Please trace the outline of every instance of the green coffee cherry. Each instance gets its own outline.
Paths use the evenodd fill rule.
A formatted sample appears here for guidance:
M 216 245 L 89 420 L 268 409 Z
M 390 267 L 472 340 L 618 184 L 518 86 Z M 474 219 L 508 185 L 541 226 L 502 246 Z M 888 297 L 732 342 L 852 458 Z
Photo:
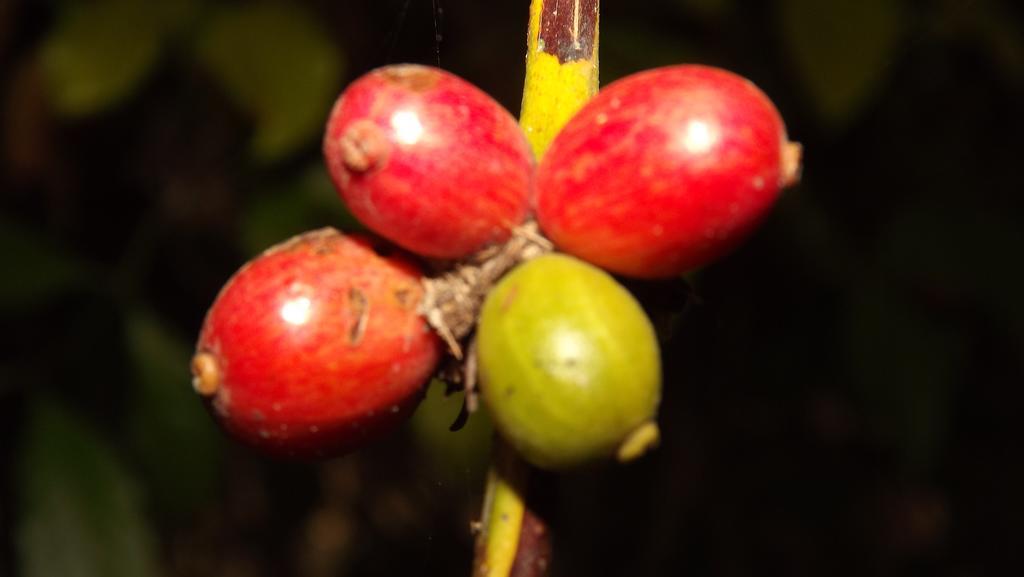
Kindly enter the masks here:
M 531 464 L 546 469 L 564 469 L 613 456 L 625 461 L 636 456 L 657 441 L 658 431 L 653 421 L 660 396 L 661 377 L 659 348 L 652 325 L 635 299 L 607 273 L 578 259 L 553 253 L 533 260 L 512 271 L 491 291 L 483 307 L 478 330 L 478 358 L 482 397 L 500 434 Z

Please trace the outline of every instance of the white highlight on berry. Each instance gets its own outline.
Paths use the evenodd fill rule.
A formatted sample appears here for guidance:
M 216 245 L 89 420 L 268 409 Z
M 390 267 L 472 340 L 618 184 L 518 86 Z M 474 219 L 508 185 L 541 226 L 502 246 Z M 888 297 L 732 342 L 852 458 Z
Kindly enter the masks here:
M 685 149 L 692 154 L 700 154 L 708 152 L 716 143 L 719 137 L 716 127 L 706 121 L 698 120 L 693 120 L 686 124 L 683 134 L 682 143 Z
M 298 297 L 286 301 L 281 307 L 279 312 L 282 319 L 291 325 L 300 326 L 306 323 L 311 316 L 312 302 L 308 297 Z
M 402 143 L 410 145 L 415 144 L 419 141 L 424 132 L 424 128 L 418 116 L 414 111 L 406 110 L 399 110 L 394 113 L 390 120 L 391 126 L 395 132 L 397 140 Z
M 590 373 L 585 365 L 594 354 L 588 337 L 573 329 L 565 329 L 555 331 L 546 345 L 550 347 L 553 353 L 551 358 L 557 361 L 547 368 L 560 379 L 572 382 L 580 386 L 587 386 Z

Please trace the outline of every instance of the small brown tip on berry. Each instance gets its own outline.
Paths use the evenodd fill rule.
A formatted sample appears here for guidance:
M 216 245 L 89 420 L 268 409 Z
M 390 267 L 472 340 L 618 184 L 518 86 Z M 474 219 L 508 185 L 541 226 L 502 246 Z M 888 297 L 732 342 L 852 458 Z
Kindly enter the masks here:
M 220 370 L 216 359 L 214 355 L 208 352 L 200 352 L 195 355 L 192 360 L 191 367 L 193 378 L 192 382 L 194 390 L 199 394 L 206 397 L 214 395 L 220 387 L 221 377 Z
M 386 68 L 381 73 L 387 80 L 414 92 L 424 92 L 434 87 L 440 79 L 441 75 L 437 69 L 425 66 L 409 64 L 411 65 L 399 65 Z
M 371 121 L 356 121 L 351 124 L 340 137 L 339 144 L 341 159 L 346 168 L 354 172 L 366 172 L 382 164 L 387 153 L 389 144 L 386 137 L 381 128 Z
M 781 183 L 782 187 L 788 187 L 796 184 L 800 181 L 802 169 L 802 145 L 795 142 L 786 142 L 782 149 L 782 169 Z
M 660 432 L 657 424 L 653 421 L 647 421 L 638 427 L 628 435 L 624 442 L 620 445 L 616 455 L 617 460 L 622 463 L 634 460 L 655 447 L 656 447 L 660 439 Z

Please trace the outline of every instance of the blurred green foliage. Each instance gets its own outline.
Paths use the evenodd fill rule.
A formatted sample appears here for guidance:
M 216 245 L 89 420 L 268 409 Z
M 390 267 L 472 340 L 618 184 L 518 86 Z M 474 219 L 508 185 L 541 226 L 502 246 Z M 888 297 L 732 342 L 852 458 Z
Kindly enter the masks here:
M 901 32 L 902 3 L 891 0 L 835 0 L 828 2 L 813 0 L 782 0 L 779 12 L 781 23 L 780 33 L 792 58 L 794 72 L 799 75 L 822 122 L 835 125 L 847 122 L 866 105 L 867 100 L 878 95 L 877 87 L 891 71 L 897 55 L 896 50 Z
M 720 18 L 726 16 L 734 9 L 734 0 L 677 0 L 674 2 L 685 11 L 697 14 L 705 18 Z
M 197 0 L 155 0 L 147 3 L 134 0 L 96 0 L 92 2 L 63 2 L 57 23 L 42 45 L 40 56 L 49 86 L 52 103 L 58 112 L 73 117 L 95 114 L 116 105 L 133 93 L 156 65 L 165 41 L 195 11 Z
M 254 192 L 240 216 L 240 240 L 247 254 L 256 255 L 274 245 L 302 232 L 326 226 L 332 226 L 344 232 L 358 232 L 366 230 L 345 208 L 341 203 L 323 165 L 317 163 L 298 173 L 292 178 L 275 186 L 265 186 Z
M 1020 341 L 1024 342 L 1024 268 L 1012 265 L 1002 247 L 1024 247 L 1024 234 L 1017 219 L 1005 213 L 994 213 L 990 209 L 974 206 L 953 210 L 924 205 L 912 207 L 895 215 L 879 233 L 879 259 L 883 266 L 898 276 L 924 286 L 938 287 L 942 291 L 965 295 L 989 309 L 989 313 L 1011 323 Z
M 251 150 L 261 160 L 276 160 L 292 152 L 319 134 L 325 117 L 340 87 L 342 72 L 342 55 L 314 18 L 293 4 L 274 1 L 261 1 L 257 3 L 223 7 L 202 30 L 198 46 L 199 59 L 210 69 L 229 96 L 255 119 L 256 127 Z
M 0 286 L 0 311 L 13 311 L 30 309 L 88 282 L 86 267 L 71 254 L 66 253 L 37 231 L 18 222 L 0 216 L 0 244 L 3 248 L 5 274 Z
M 57 575 L 73 577 L 145 577 L 159 575 L 155 554 L 156 538 L 145 516 L 138 485 L 116 455 L 113 448 L 77 417 L 51 400 L 42 398 L 33 403 L 24 435 L 19 466 L 18 487 L 23 508 L 17 534 L 21 573 L 25 577 L 51 577 Z
M 926 310 L 911 300 L 898 294 L 896 287 L 882 285 L 869 281 L 853 291 L 842 321 L 843 339 L 846 366 L 860 400 L 872 418 L 869 422 L 873 433 L 903 452 L 902 458 L 909 466 L 927 470 L 934 465 L 948 434 L 955 386 L 963 379 L 966 359 L 966 344 L 962 336 L 928 317 Z
M 51 88 L 51 94 L 55 107 L 62 113 L 74 116 L 94 113 L 112 105 L 124 98 L 138 85 L 157 58 L 159 50 L 159 38 L 156 20 L 142 3 L 131 0 L 103 0 L 90 5 L 73 5 L 43 49 L 41 57 Z
M 14 514 L 0 517 L 16 541 L 0 552 L 0 569 L 38 576 L 333 574 L 315 567 L 346 567 L 350 574 L 454 574 L 466 568 L 471 545 L 466 527 L 476 509 L 492 429 L 483 413 L 449 433 L 463 399 L 433 386 L 408 428 L 384 446 L 329 465 L 270 464 L 224 439 L 189 386 L 190 342 L 218 288 L 247 257 L 304 230 L 325 226 L 363 230 L 339 202 L 318 155 L 322 124 L 341 86 L 367 69 L 400 59 L 443 64 L 513 106 L 519 99 L 526 3 L 432 2 L 317 2 L 185 0 L 16 0 L 0 8 L 0 207 L 0 311 L 6 326 L 0 377 L 7 459 Z M 1024 130 L 1024 35 L 1019 4 L 1006 0 L 782 0 L 752 4 L 727 0 L 652 0 L 602 5 L 602 78 L 609 80 L 655 65 L 702 61 L 745 73 L 777 102 L 793 138 L 805 144 L 804 179 L 745 248 L 694 278 L 696 299 L 651 288 L 651 305 L 679 323 L 665 343 L 664 447 L 636 466 L 556 481 L 552 509 L 564 537 L 556 574 L 752 574 L 992 575 L 1020 521 L 1019 412 L 1024 365 L 1024 238 L 1019 134 Z
M 448 429 L 455 422 L 464 401 L 463 393 L 445 394 L 446 384 L 436 380 L 429 385 L 425 399 L 412 418 L 410 426 L 418 445 L 442 475 L 449 480 L 470 478 L 474 481 L 483 479 L 483 467 L 489 455 L 493 430 L 489 417 L 483 410 L 472 413 L 462 428 L 454 433 Z
M 186 345 L 187 341 L 175 334 L 151 312 L 132 311 L 128 317 L 125 337 L 130 359 L 133 386 L 130 401 L 131 409 L 127 416 L 127 435 L 134 459 L 138 462 L 157 510 L 174 515 L 182 515 L 208 504 L 215 498 L 217 484 L 221 479 L 224 439 L 190 388 L 184 385 L 191 380 L 190 370 L 191 348 Z

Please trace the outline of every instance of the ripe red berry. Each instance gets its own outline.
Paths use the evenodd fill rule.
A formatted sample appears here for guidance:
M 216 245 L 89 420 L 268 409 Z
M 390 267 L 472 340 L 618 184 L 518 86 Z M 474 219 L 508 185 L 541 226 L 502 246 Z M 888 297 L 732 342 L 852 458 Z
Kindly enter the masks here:
M 395 65 L 372 71 L 351 84 L 339 98 L 328 120 L 323 149 L 329 173 L 350 211 L 369 229 L 420 255 L 441 258 L 461 258 L 489 244 L 503 242 L 527 216 L 534 169 L 533 154 L 515 119 L 492 98 L 466 81 L 439 69 L 416 65 Z
M 641 72 L 609 85 L 575 115 L 554 140 L 537 169 L 537 217 L 542 230 L 561 249 L 614 272 L 648 279 L 674 275 L 706 264 L 737 246 L 767 214 L 782 188 L 797 179 L 800 146 L 788 142 L 784 124 L 772 102 L 752 82 L 724 70 L 704 66 L 682 65 Z
M 403 258 L 379 256 L 364 238 L 344 236 L 331 228 L 303 234 L 272 248 L 244 266 L 227 283 L 206 316 L 192 364 L 195 390 L 209 398 L 213 414 L 229 433 L 245 443 L 278 456 L 308 458 L 336 456 L 390 430 L 411 413 L 421 397 L 421 389 L 436 368 L 441 352 L 439 340 L 418 315 L 417 308 L 422 295 L 419 271 Z

